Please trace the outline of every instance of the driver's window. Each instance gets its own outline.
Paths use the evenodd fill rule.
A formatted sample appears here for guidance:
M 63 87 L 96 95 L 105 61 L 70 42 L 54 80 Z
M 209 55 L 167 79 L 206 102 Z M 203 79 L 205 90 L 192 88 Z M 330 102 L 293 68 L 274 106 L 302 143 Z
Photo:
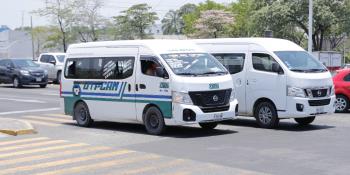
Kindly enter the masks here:
M 156 58 L 151 56 L 141 56 L 141 70 L 142 74 L 149 76 L 153 76 L 160 77 L 156 75 L 156 70 L 158 67 L 162 67 L 162 65 L 158 62 Z
M 254 53 L 252 54 L 253 68 L 256 70 L 269 72 L 273 72 L 272 67 L 273 63 L 279 64 L 274 60 L 274 58 L 273 57 L 267 54 L 261 53 Z

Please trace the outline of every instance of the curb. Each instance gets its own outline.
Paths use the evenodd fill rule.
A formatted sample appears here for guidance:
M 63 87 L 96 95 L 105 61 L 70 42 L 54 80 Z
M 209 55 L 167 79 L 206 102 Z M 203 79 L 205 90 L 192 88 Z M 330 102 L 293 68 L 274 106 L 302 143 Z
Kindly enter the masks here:
M 33 126 L 28 122 L 26 121 L 10 119 L 6 119 L 2 118 L 4 119 L 0 119 L 0 121 L 2 120 L 6 120 L 8 122 L 12 122 L 16 124 L 17 125 L 21 125 L 19 130 L 17 127 L 16 129 L 6 128 L 1 128 L 2 126 L 0 125 L 0 133 L 3 133 L 9 135 L 15 136 L 29 134 L 33 134 L 37 133 Z

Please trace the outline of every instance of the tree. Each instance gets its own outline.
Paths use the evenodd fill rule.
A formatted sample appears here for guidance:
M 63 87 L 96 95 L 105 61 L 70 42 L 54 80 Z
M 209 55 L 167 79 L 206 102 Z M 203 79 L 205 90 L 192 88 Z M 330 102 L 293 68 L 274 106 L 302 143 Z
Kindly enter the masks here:
M 45 0 L 45 7 L 41 9 L 39 9 L 33 12 L 41 16 L 50 17 L 59 28 L 60 33 L 60 37 L 63 51 L 66 52 L 69 38 L 69 32 L 72 24 L 73 18 L 73 14 L 74 6 L 70 0 Z
M 152 8 L 149 5 L 145 4 L 137 4 L 124 11 L 121 11 L 122 15 L 115 17 L 114 16 L 115 21 L 119 26 L 123 30 L 128 29 L 134 36 L 135 34 L 136 38 L 143 39 L 148 38 L 148 34 L 146 33 L 146 29 L 147 29 L 153 25 L 158 18 L 156 13 L 151 11 Z M 129 32 L 127 31 L 121 31 L 124 32 Z
M 208 38 L 216 38 L 224 36 L 228 36 L 226 35 L 225 34 L 225 30 L 228 26 L 233 25 L 234 21 L 234 19 L 232 15 L 228 12 L 226 12 L 222 10 L 209 10 L 201 12 L 200 18 L 197 21 L 195 26 L 196 30 L 195 34 L 194 35 L 201 38 L 201 37 Z
M 84 42 L 93 41 L 97 41 L 99 38 L 99 31 L 106 21 L 105 18 L 100 15 L 100 11 L 103 6 L 104 5 L 102 0 L 75 0 L 74 3 L 74 9 L 75 7 L 73 24 L 74 26 L 74 30 L 78 35 L 80 39 L 80 41 Z
M 170 11 L 166 13 L 165 17 L 163 18 L 161 22 L 162 22 L 162 27 L 163 33 L 168 35 L 175 34 L 177 35 L 181 33 L 182 27 L 182 19 L 180 15 L 179 11 L 170 10 Z

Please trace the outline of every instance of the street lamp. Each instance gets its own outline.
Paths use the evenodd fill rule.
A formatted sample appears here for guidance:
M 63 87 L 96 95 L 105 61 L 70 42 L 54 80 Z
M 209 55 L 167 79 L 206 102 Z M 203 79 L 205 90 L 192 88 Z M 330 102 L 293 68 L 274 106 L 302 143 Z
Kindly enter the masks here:
M 313 0 L 309 0 L 309 24 L 308 29 L 309 27 L 308 34 L 308 51 L 311 55 L 312 51 L 312 35 L 313 23 L 312 25 L 313 21 Z

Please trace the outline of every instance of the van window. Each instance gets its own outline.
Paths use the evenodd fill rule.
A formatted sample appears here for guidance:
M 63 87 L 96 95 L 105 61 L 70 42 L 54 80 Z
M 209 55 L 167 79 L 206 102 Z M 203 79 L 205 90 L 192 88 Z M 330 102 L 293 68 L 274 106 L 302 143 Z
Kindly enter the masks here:
M 162 67 L 162 66 L 157 60 L 157 58 L 150 56 L 142 56 L 140 57 L 141 61 L 141 71 L 144 75 L 153 76 L 157 76 L 156 73 L 156 68 L 158 67 Z
M 223 64 L 230 73 L 230 74 L 234 74 L 238 73 L 242 71 L 244 66 L 245 54 L 239 54 L 234 53 L 232 54 L 213 54 L 214 57 Z
M 261 53 L 254 53 L 252 54 L 253 68 L 260 71 L 274 72 L 272 70 L 272 65 L 273 63 L 277 63 L 278 64 L 274 59 L 273 57 L 267 54 Z
M 65 73 L 66 78 L 79 79 L 125 79 L 132 76 L 134 68 L 134 57 L 119 57 L 117 58 L 89 58 L 69 59 L 67 62 Z

